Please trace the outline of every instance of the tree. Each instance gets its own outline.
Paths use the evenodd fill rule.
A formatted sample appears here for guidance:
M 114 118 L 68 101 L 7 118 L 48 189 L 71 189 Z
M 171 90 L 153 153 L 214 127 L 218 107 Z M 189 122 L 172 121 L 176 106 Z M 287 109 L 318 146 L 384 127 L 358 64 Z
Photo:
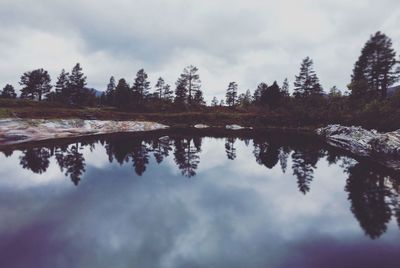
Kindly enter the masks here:
M 115 104 L 118 108 L 122 109 L 126 109 L 128 108 L 130 103 L 130 99 L 131 91 L 129 85 L 127 84 L 125 79 L 120 79 L 117 86 L 116 85 L 115 94 L 115 99 L 114 97 Z
M 240 105 L 244 107 L 248 107 L 252 102 L 252 98 L 250 90 L 248 89 L 243 95 L 241 99 Z
M 278 106 L 280 100 L 281 94 L 280 89 L 276 81 L 272 85 L 262 92 L 261 99 L 261 104 L 263 105 L 267 105 L 271 108 L 274 108 Z
M 227 89 L 226 94 L 226 104 L 230 107 L 234 107 L 236 104 L 238 95 L 237 90 L 238 90 L 238 86 L 236 82 L 230 82 Z
M 165 87 L 165 82 L 163 78 L 161 77 L 160 77 L 157 82 L 155 86 L 155 90 L 158 98 L 161 99 L 163 98 L 163 95 Z
M 115 91 L 116 87 L 115 80 L 114 76 L 111 76 L 108 84 L 107 87 L 105 95 L 106 99 L 106 103 L 109 105 L 113 105 L 114 103 Z
M 178 79 L 178 80 L 176 83 L 175 98 L 174 102 L 179 106 L 184 106 L 187 102 L 188 97 L 187 94 L 187 85 L 186 87 L 187 81 L 182 79 Z
M 171 90 L 171 86 L 168 84 L 166 84 L 163 88 L 163 98 L 168 101 L 172 101 L 173 99 L 173 91 Z
M 192 65 L 185 67 L 184 69 L 182 74 L 181 74 L 179 79 L 185 81 L 186 88 L 188 96 L 187 101 L 189 105 L 191 105 L 195 95 L 197 91 L 200 91 L 201 86 L 201 82 L 200 77 L 198 73 L 198 68 Z
M 86 84 L 87 84 L 86 81 L 87 77 L 83 75 L 82 69 L 79 62 L 73 68 L 69 77 L 69 93 L 71 102 L 76 105 L 84 103 L 86 101 L 83 96 L 84 96 L 84 92 Z
M 1 98 L 11 99 L 15 99 L 17 95 L 15 92 L 15 90 L 13 86 L 9 84 L 7 84 L 3 89 L 1 92 Z
M 329 94 L 329 96 L 330 98 L 341 97 L 342 95 L 341 91 L 335 86 L 334 86 L 330 89 Z
M 196 175 L 196 171 L 198 167 L 200 160 L 199 154 L 201 150 L 201 140 L 194 139 L 192 144 L 192 138 L 186 138 L 184 139 L 176 139 L 174 143 L 175 145 L 174 156 L 174 160 L 180 170 L 182 175 L 188 177 L 192 177 Z
M 19 84 L 24 87 L 21 90 L 21 98 L 25 98 L 34 100 L 36 99 L 41 101 L 44 96 L 49 93 L 52 87 L 50 83 L 51 83 L 50 75 L 43 69 L 37 69 L 30 72 L 25 72 L 21 77 Z
M 228 159 L 231 160 L 235 160 L 236 156 L 236 148 L 234 146 L 236 139 L 237 138 L 231 137 L 225 139 L 225 151 Z
M 144 69 L 141 69 L 137 72 L 135 80 L 132 87 L 132 91 L 136 94 L 134 94 L 138 99 L 133 102 L 137 101 L 139 105 L 143 103 L 143 102 L 149 95 L 150 86 L 150 82 L 147 80 L 148 76 Z
M 290 93 L 289 95 L 289 83 L 287 78 L 285 78 L 285 81 L 284 79 L 283 84 L 281 90 L 283 96 L 285 97 L 289 97 Z
M 253 97 L 253 101 L 255 105 L 260 105 L 261 103 L 261 98 L 264 93 L 268 88 L 268 85 L 265 83 L 263 82 L 259 84 L 257 88 L 254 92 Z
M 51 156 L 50 151 L 49 149 L 45 148 L 33 148 L 24 151 L 22 156 L 20 156 L 20 163 L 24 169 L 28 169 L 34 172 L 35 173 L 40 174 L 45 173 L 47 169 L 49 166 L 50 161 L 49 160 Z
M 216 97 L 214 96 L 211 102 L 211 106 L 214 107 L 218 106 L 218 101 Z
M 69 102 L 70 95 L 69 88 L 70 84 L 69 79 L 69 73 L 62 69 L 61 73 L 60 74 L 57 78 L 57 83 L 56 81 L 55 89 L 56 99 L 62 101 L 67 101 Z
M 307 56 L 302 62 L 299 75 L 295 77 L 294 88 L 294 95 L 296 98 L 300 98 L 312 96 L 317 96 L 322 94 L 322 88 L 319 82 L 319 80 L 313 68 L 313 61 Z
M 201 90 L 197 90 L 195 93 L 193 100 L 193 104 L 195 105 L 202 106 L 200 105 L 205 105 L 205 102 L 203 96 L 203 92 Z
M 354 66 L 353 73 L 351 79 L 351 84 L 350 89 L 354 95 L 365 95 L 371 91 L 381 98 L 386 98 L 387 93 L 387 89 L 397 81 L 398 81 L 400 73 L 400 69 L 396 67 L 398 62 L 396 60 L 396 53 L 392 46 L 392 40 L 384 34 L 378 31 L 378 32 L 371 36 L 362 49 L 361 54 Z

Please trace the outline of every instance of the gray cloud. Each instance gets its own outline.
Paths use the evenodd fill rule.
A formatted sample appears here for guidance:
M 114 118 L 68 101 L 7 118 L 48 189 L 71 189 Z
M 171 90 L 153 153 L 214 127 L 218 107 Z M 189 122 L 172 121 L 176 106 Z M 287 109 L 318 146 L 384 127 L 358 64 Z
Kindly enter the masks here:
M 315 67 L 323 85 L 327 89 L 334 85 L 344 88 L 348 82 L 353 65 L 369 35 L 380 29 L 392 38 L 396 49 L 400 49 L 400 31 L 398 27 L 400 16 L 400 4 L 395 0 L 318 1 L 304 0 L 264 1 L 200 0 L 190 1 L 178 0 L 164 1 L 160 0 L 78 1 L 33 1 L 23 0 L 19 1 L 3 0 L 0 4 L 0 82 L 17 84 L 19 77 L 23 72 L 33 68 L 42 67 L 49 70 L 54 80 L 62 68 L 70 69 L 75 62 L 81 62 L 92 86 L 103 90 L 110 75 L 127 78 L 130 82 L 139 68 L 146 68 L 153 82 L 162 74 L 170 84 L 174 82 L 181 71 L 187 64 L 194 64 L 200 68 L 205 94 L 208 100 L 214 95 L 222 97 L 228 82 L 234 80 L 238 82 L 241 90 L 254 89 L 260 81 L 271 83 L 276 79 L 279 83 L 287 76 L 292 83 L 303 57 L 308 56 L 314 59 Z

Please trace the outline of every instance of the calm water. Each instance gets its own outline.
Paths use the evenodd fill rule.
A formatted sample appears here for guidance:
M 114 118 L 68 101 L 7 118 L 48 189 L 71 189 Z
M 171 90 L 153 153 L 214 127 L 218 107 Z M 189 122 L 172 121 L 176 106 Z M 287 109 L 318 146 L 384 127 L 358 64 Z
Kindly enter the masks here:
M 301 267 L 400 267 L 400 184 L 395 173 L 370 163 L 354 159 L 322 144 L 314 137 L 274 133 L 242 134 L 238 137 L 205 137 L 201 134 L 157 132 L 144 135 L 120 135 L 6 148 L 0 159 L 0 267 L 203 267 L 268 267 L 272 268 Z

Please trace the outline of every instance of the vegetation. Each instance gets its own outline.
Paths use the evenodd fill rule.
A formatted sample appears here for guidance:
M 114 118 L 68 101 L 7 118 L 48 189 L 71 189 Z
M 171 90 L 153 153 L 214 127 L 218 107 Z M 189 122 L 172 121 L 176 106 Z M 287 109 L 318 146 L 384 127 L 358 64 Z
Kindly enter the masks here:
M 0 93 L 0 97 L 8 100 L 0 101 L 0 107 L 9 109 L 5 114 L 13 113 L 20 116 L 33 116 L 45 113 L 50 107 L 55 110 L 48 113 L 57 116 L 68 114 L 67 109 L 72 115 L 102 118 L 108 114 L 108 119 L 170 117 L 177 117 L 176 121 L 183 122 L 192 118 L 192 123 L 213 123 L 215 118 L 229 118 L 228 122 L 259 126 L 283 126 L 288 127 L 317 126 L 330 123 L 357 124 L 369 128 L 376 128 L 382 130 L 400 129 L 400 94 L 388 94 L 388 89 L 399 80 L 400 68 L 390 38 L 378 31 L 366 43 L 354 67 L 348 87 L 348 91 L 334 86 L 326 93 L 322 87 L 310 57 L 306 57 L 301 63 L 299 74 L 295 76 L 291 95 L 287 77 L 281 85 L 276 81 L 269 85 L 262 81 L 253 92 L 248 90 L 240 92 L 237 82 L 230 82 L 226 90 L 225 99 L 213 98 L 209 107 L 205 104 L 198 67 L 192 65 L 185 68 L 177 80 L 174 89 L 160 76 L 152 89 L 148 76 L 144 69 L 139 70 L 131 85 L 123 77 L 117 82 L 112 75 L 103 93 L 87 87 L 87 79 L 78 62 L 69 73 L 62 69 L 53 88 L 50 76 L 46 70 L 41 69 L 25 72 L 21 77 L 20 97 L 16 100 L 16 92 L 12 85 L 6 85 Z

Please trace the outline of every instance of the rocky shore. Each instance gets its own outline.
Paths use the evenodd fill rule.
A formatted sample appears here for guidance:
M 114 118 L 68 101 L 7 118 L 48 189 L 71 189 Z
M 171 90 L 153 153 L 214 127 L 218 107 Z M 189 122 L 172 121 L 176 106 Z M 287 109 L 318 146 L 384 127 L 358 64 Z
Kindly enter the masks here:
M 129 121 L 113 121 L 93 120 L 71 119 L 64 120 L 60 119 L 51 120 L 41 119 L 11 119 L 0 119 L 0 145 L 21 143 L 31 141 L 38 141 L 51 139 L 77 137 L 90 135 L 105 134 L 123 132 L 129 132 L 150 131 L 168 128 L 168 126 L 153 122 Z
M 368 130 L 358 127 L 353 126 L 349 127 L 338 125 L 330 125 L 328 126 L 317 130 L 317 134 L 325 138 L 326 141 L 331 145 L 345 150 L 362 157 L 369 157 L 376 161 L 396 170 L 400 170 L 400 130 L 385 133 L 381 133 L 375 130 Z

